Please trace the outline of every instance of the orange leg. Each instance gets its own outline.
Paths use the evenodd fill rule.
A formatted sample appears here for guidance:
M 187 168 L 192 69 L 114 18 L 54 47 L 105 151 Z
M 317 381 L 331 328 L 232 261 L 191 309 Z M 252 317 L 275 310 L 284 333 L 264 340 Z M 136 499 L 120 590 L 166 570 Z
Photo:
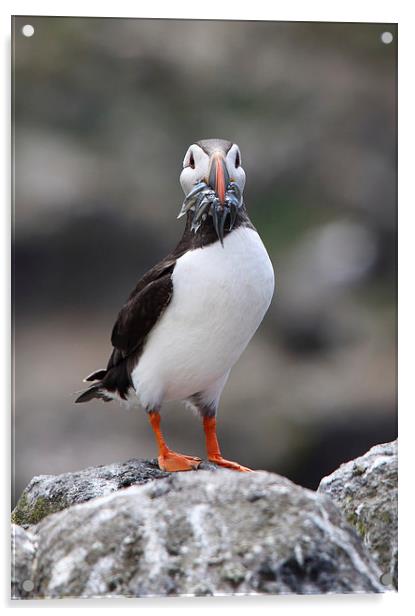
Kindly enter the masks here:
M 155 435 L 159 451 L 158 461 L 160 469 L 166 471 L 184 471 L 196 469 L 199 466 L 201 459 L 197 457 L 187 456 L 183 454 L 177 453 L 169 449 L 165 442 L 160 426 L 160 414 L 156 411 L 151 411 L 149 414 L 149 420 Z
M 206 446 L 208 457 L 208 459 L 218 465 L 234 470 L 244 472 L 253 472 L 248 468 L 243 466 L 235 462 L 224 459 L 221 454 L 216 432 L 216 417 L 203 417 L 203 423 L 206 439 Z

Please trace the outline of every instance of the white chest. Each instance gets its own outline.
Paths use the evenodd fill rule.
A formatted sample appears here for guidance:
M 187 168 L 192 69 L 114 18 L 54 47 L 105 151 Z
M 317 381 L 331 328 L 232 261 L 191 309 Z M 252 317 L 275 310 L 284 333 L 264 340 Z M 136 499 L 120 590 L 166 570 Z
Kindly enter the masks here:
M 184 399 L 206 388 L 232 368 L 261 322 L 269 306 L 274 291 L 274 273 L 269 257 L 257 232 L 251 229 L 240 227 L 227 236 L 222 247 L 219 242 L 187 253 L 178 259 L 173 274 L 173 299 L 160 320 L 149 335 L 144 351 L 132 376 L 136 391 L 143 403 L 172 399 Z

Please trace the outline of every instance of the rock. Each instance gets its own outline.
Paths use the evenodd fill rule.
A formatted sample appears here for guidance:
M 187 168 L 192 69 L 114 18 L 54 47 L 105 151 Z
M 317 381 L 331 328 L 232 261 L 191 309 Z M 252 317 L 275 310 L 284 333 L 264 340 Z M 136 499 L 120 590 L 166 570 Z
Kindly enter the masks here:
M 318 491 L 330 496 L 345 515 L 347 520 L 357 531 L 383 573 L 383 580 L 388 586 L 392 582 L 396 589 L 398 585 L 398 517 L 397 492 L 398 472 L 397 441 L 374 446 L 364 455 L 343 465 L 332 474 L 322 479 Z
M 37 540 L 35 536 L 31 533 L 18 526 L 13 524 L 11 535 L 11 595 L 12 599 L 20 599 L 30 597 L 34 586 L 33 579 L 33 565 L 36 552 Z
M 224 470 L 220 472 L 204 471 L 172 474 L 143 485 L 136 485 L 85 502 L 48 516 L 31 529 L 38 541 L 33 597 L 72 597 L 197 595 L 263 593 L 315 593 L 380 592 L 385 589 L 379 581 L 380 572 L 359 538 L 329 498 L 302 488 L 277 475 L 264 472 L 244 474 Z M 90 469 L 94 477 L 99 469 Z
M 106 495 L 132 485 L 141 485 L 151 480 L 167 477 L 169 474 L 160 470 L 156 460 L 149 461 L 147 460 L 133 459 L 123 463 L 116 463 L 104 466 L 92 467 L 76 472 L 57 475 L 43 475 L 34 477 L 23 492 L 12 514 L 12 522 L 26 528 L 41 521 L 44 517 L 73 505 L 85 502 L 97 497 Z M 200 469 L 214 469 L 218 467 L 205 461 L 200 465 Z

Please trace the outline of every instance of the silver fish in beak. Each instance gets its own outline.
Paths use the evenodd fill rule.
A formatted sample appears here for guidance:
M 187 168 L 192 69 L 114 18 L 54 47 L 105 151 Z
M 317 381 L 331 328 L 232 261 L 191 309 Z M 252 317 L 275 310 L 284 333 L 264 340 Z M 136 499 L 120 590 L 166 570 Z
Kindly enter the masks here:
M 218 152 L 213 154 L 210 163 L 207 181 L 202 180 L 196 183 L 194 187 L 186 197 L 178 216 L 179 219 L 188 212 L 193 212 L 191 230 L 196 233 L 210 214 L 212 218 L 213 226 L 223 247 L 226 224 L 229 216 L 228 231 L 231 231 L 235 223 L 238 213 L 243 204 L 242 194 L 236 183 L 231 181 L 225 160 L 222 154 Z

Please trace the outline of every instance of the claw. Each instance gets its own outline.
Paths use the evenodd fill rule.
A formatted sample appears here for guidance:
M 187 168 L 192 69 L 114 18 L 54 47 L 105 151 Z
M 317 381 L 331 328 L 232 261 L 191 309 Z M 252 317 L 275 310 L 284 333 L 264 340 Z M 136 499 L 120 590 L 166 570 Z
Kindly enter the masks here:
M 200 458 L 189 456 L 169 450 L 158 457 L 159 469 L 170 472 L 187 471 L 193 470 L 197 469 L 200 464 Z
M 209 461 L 210 461 L 219 466 L 230 469 L 235 471 L 244 472 L 254 472 L 250 468 L 243 466 L 236 462 L 225 459 L 220 455 L 216 455 L 218 456 L 213 456 L 209 457 Z

